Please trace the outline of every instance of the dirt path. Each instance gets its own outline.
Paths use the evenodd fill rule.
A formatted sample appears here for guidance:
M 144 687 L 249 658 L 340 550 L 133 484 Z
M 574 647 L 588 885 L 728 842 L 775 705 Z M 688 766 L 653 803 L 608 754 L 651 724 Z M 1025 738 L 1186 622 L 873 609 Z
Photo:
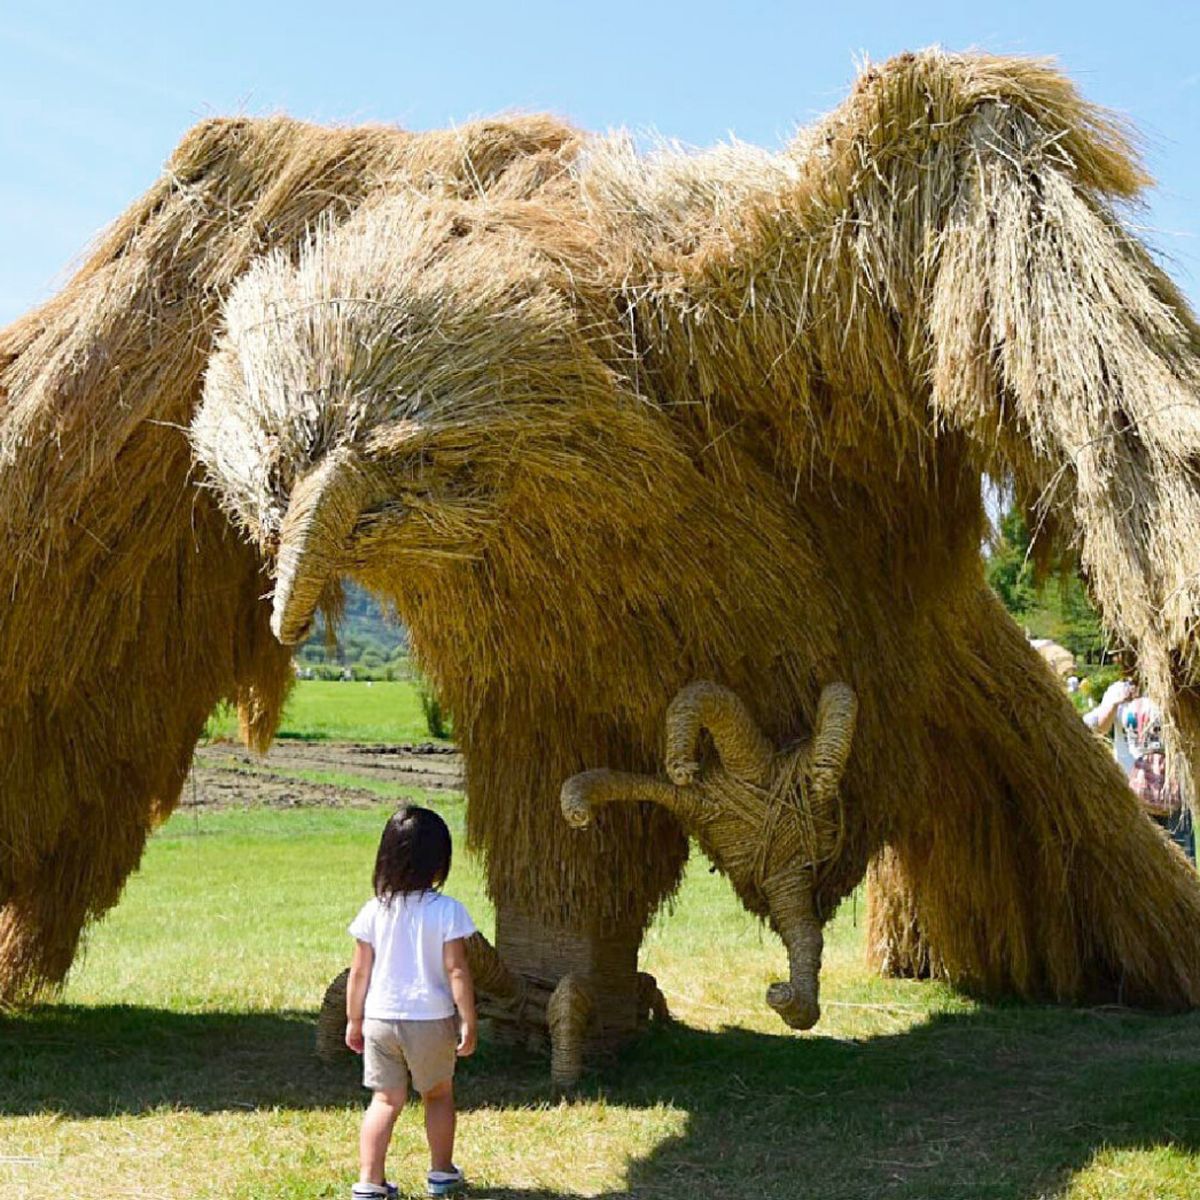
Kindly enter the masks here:
M 371 788 L 307 780 L 295 777 L 302 772 L 353 776 L 372 783 L 391 783 L 431 790 L 462 790 L 462 756 L 453 748 L 435 744 L 387 746 L 351 743 L 280 741 L 263 758 L 233 743 L 209 743 L 196 748 L 191 775 L 183 790 L 181 806 L 211 808 L 256 806 L 281 807 L 378 805 L 383 797 Z

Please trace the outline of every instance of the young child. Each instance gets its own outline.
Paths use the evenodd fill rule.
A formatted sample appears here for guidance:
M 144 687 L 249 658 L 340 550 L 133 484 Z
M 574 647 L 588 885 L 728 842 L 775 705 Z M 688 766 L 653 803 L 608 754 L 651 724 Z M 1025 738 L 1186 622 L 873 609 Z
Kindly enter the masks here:
M 347 990 L 347 1046 L 364 1057 L 364 1086 L 374 1091 L 360 1134 L 360 1181 L 351 1189 L 354 1200 L 383 1197 L 393 1200 L 398 1190 L 384 1179 L 385 1158 L 394 1125 L 406 1101 L 409 1080 L 422 1097 L 431 1162 L 426 1185 L 431 1196 L 447 1195 L 464 1187 L 463 1173 L 453 1164 L 455 1112 L 452 1082 L 456 1058 L 472 1055 L 476 1042 L 476 1003 L 463 940 L 476 930 L 466 910 L 458 901 L 439 893 L 451 867 L 452 843 L 448 828 L 436 812 L 409 805 L 390 818 L 381 837 L 374 870 L 374 898 L 367 902 L 348 928 L 356 941 Z

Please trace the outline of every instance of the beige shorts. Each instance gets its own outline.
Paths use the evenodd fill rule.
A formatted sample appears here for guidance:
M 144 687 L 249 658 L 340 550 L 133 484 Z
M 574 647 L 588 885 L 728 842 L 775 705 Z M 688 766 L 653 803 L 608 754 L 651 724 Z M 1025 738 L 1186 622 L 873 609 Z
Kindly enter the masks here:
M 453 1077 L 459 1036 L 459 1022 L 456 1016 L 430 1020 L 394 1020 L 364 1019 L 363 1086 L 376 1091 L 406 1089 L 411 1078 L 413 1088 L 422 1093 Z

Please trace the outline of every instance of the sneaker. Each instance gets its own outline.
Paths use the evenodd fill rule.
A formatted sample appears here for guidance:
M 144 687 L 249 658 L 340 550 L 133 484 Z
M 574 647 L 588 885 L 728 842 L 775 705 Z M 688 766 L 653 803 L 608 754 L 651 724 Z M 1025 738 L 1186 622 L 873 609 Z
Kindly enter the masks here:
M 427 1173 L 427 1194 L 432 1197 L 440 1197 L 454 1194 L 462 1190 L 465 1186 L 465 1180 L 462 1170 L 453 1166 L 451 1172 L 431 1171 Z
M 353 1185 L 351 1194 L 352 1200 L 398 1200 L 399 1191 L 397 1186 L 385 1180 L 383 1184 L 364 1183 L 360 1182 Z

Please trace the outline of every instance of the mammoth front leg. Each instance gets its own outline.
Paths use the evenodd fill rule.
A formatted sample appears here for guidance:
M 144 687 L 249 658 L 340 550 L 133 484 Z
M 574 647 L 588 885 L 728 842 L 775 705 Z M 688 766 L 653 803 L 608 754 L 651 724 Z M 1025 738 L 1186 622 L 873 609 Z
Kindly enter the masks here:
M 676 888 L 688 844 L 680 827 L 659 804 L 604 803 L 632 798 L 621 784 L 611 796 L 601 785 L 612 773 L 586 771 L 577 814 L 591 826 L 583 833 L 563 819 L 562 785 L 585 765 L 615 761 L 641 766 L 653 761 L 648 751 L 636 751 L 614 736 L 609 723 L 561 706 L 521 713 L 510 700 L 478 705 L 478 718 L 459 725 L 467 759 L 468 837 L 486 856 L 488 887 L 496 907 L 496 949 L 511 971 L 553 990 L 562 978 L 572 975 L 586 987 L 594 1015 L 584 1035 L 587 1052 L 620 1043 L 640 1029 L 643 991 L 637 968 L 642 935 L 661 898 Z M 535 699 L 546 696 L 546 688 L 532 686 L 505 694 Z M 504 727 L 491 726 L 503 714 Z
M 506 965 L 513 971 L 552 989 L 569 976 L 575 980 L 573 996 L 579 995 L 579 985 L 586 983 L 589 1019 L 573 1036 L 576 1048 L 569 1053 L 578 1057 L 586 1043 L 598 1047 L 615 1045 L 637 1031 L 642 1007 L 642 990 L 637 965 L 642 933 L 641 926 L 605 927 L 597 925 L 581 928 L 551 923 L 529 911 L 501 902 L 497 907 L 496 948 Z
M 791 1028 L 810 1029 L 820 1017 L 819 996 L 819 980 L 823 947 L 822 927 L 815 910 L 810 878 L 799 868 L 782 871 L 764 882 L 763 889 L 769 904 L 772 922 L 786 947 L 789 964 L 789 981 L 772 983 L 765 994 L 767 1002 Z

